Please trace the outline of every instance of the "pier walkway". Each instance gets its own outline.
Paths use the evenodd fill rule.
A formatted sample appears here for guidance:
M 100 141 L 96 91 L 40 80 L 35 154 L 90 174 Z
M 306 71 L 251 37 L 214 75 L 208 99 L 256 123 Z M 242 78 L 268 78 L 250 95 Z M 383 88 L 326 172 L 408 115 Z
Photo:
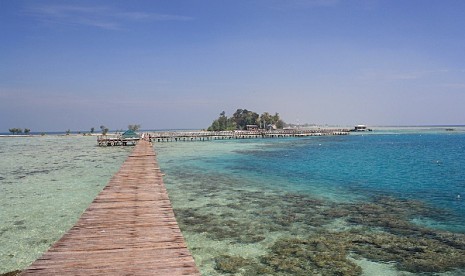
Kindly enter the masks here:
M 230 131 L 175 131 L 151 132 L 147 133 L 153 142 L 170 142 L 193 141 L 226 140 L 235 139 L 247 139 L 270 138 L 306 137 L 311 136 L 345 135 L 349 135 L 350 131 L 347 129 L 321 129 L 299 130 L 291 129 L 289 130 L 271 130 L 267 131 L 263 130 L 246 131 L 242 130 Z
M 175 219 L 171 205 L 153 149 L 150 143 L 145 140 L 140 140 L 131 154 L 101 193 L 97 196 L 78 221 L 68 232 L 45 253 L 20 275 L 178 275 L 200 275 L 193 258 L 187 248 L 183 237 Z

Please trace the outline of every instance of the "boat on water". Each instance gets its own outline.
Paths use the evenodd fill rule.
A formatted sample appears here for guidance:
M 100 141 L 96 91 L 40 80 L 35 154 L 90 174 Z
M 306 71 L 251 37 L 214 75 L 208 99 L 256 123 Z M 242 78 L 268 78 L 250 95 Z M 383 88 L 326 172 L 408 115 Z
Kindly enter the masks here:
M 361 125 L 357 125 L 354 127 L 355 128 L 349 131 L 356 132 L 361 132 L 372 131 L 372 129 L 368 128 L 367 125 L 365 125 L 359 124 Z

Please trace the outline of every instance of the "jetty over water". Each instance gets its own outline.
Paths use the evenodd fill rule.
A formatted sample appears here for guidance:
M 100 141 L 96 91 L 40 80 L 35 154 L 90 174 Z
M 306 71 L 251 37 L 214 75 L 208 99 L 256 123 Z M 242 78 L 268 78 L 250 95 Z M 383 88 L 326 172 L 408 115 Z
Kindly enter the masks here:
M 279 138 L 317 136 L 340 135 L 349 135 L 350 131 L 349 129 L 312 129 L 308 130 L 287 129 L 283 130 L 257 130 L 247 131 L 243 130 L 225 131 L 164 131 L 146 132 L 142 135 L 151 142 L 175 142 L 198 141 L 224 140 L 237 139 Z M 121 135 L 102 135 L 97 138 L 97 146 L 134 146 L 141 137 L 125 137 Z
M 141 139 L 120 169 L 82 215 L 76 224 L 57 242 L 45 253 L 20 275 L 178 275 L 200 275 L 193 258 L 187 248 L 181 232 L 177 224 L 155 155 L 152 145 L 146 139 Z
M 98 146 L 135 146 L 140 139 L 141 138 L 124 138 L 120 136 L 119 136 L 102 135 L 97 137 L 97 142 Z
M 234 139 L 246 139 L 269 138 L 301 137 L 312 136 L 341 135 L 347 135 L 350 133 L 349 129 L 317 129 L 303 130 L 288 129 L 284 130 L 259 130 L 245 131 L 241 130 L 229 131 L 175 131 L 155 132 L 151 132 L 147 134 L 152 142 L 168 142 L 191 141 L 225 140 Z

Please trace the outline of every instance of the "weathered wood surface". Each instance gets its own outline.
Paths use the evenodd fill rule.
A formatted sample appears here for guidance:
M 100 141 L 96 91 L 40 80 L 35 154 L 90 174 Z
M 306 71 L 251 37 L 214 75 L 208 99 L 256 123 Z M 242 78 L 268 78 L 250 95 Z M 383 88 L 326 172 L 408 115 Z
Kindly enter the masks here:
M 99 194 L 74 226 L 56 243 L 27 269 L 21 275 L 33 274 L 38 275 L 200 275 L 192 256 L 187 249 L 184 239 L 175 219 L 171 205 L 153 149 L 149 142 L 141 140 L 117 173 L 113 177 L 103 191 Z

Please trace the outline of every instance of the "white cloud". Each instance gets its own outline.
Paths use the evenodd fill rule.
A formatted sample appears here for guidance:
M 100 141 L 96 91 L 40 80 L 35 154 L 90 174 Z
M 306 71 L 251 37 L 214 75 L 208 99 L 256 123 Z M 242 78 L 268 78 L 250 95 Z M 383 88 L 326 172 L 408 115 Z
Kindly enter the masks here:
M 192 20 L 192 17 L 168 14 L 161 14 L 148 12 L 132 11 L 128 12 L 109 7 L 101 6 L 91 6 L 63 5 L 52 5 L 48 6 L 38 6 L 30 7 L 27 11 L 27 13 L 35 17 L 40 21 L 49 24 L 77 25 L 94 27 L 109 30 L 119 30 L 124 28 L 126 24 L 137 22 L 164 21 L 183 21 Z
M 447 88 L 454 89 L 458 89 L 462 90 L 465 89 L 465 83 L 446 83 L 442 85 L 442 87 Z

